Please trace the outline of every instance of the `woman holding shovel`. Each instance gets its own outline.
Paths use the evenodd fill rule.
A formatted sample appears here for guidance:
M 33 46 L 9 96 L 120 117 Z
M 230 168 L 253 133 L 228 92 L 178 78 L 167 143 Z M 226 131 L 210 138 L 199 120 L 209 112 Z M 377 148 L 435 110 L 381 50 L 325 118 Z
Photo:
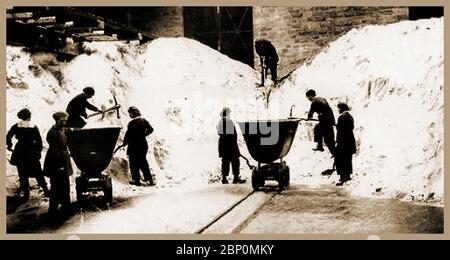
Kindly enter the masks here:
M 127 153 L 129 160 L 130 170 L 132 177 L 131 185 L 141 186 L 140 177 L 140 171 L 142 171 L 145 183 L 147 181 L 149 186 L 153 186 L 155 184 L 151 175 L 151 171 L 146 157 L 148 150 L 148 144 L 146 139 L 154 130 L 148 121 L 142 117 L 139 109 L 132 105 L 128 110 L 129 115 L 132 120 L 129 123 L 124 137 L 123 144 L 119 146 L 115 149 L 114 153 L 122 147 L 128 146 Z

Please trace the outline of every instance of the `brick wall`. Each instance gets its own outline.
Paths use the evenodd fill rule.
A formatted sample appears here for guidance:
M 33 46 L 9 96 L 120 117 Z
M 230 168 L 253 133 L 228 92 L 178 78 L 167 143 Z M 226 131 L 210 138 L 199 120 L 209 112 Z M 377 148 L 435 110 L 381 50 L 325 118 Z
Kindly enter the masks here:
M 150 7 L 148 8 L 140 8 L 139 12 L 132 12 L 131 25 L 136 27 L 149 33 L 157 37 L 180 37 L 184 35 L 183 22 L 183 7 Z
M 280 58 L 279 65 L 279 77 L 282 77 L 306 61 L 312 58 L 331 42 L 347 32 L 353 28 L 369 24 L 383 24 L 392 23 L 408 19 L 408 7 L 253 7 L 254 27 L 254 40 L 264 38 L 272 42 L 277 49 Z M 255 52 L 255 68 L 258 69 L 260 65 L 259 61 L 259 57 Z

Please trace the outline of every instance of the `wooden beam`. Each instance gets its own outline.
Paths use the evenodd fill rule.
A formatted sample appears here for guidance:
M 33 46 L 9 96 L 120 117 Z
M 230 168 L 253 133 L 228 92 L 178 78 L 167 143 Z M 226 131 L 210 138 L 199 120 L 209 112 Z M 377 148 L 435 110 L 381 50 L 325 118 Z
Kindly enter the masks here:
M 66 21 L 63 26 L 63 28 L 73 28 L 74 24 L 74 21 Z
M 73 21 L 69 21 L 64 23 L 58 23 L 45 25 L 46 28 L 49 29 L 68 29 L 73 27 L 74 23 Z
M 52 24 L 56 23 L 56 17 L 54 16 L 50 16 L 52 17 L 41 17 L 37 19 L 29 19 L 24 22 L 27 24 Z
M 105 23 L 105 26 L 109 27 L 116 30 L 120 29 L 135 33 L 137 34 L 140 33 L 145 36 L 151 39 L 153 39 L 158 38 L 154 35 L 149 33 L 130 26 L 125 25 L 114 21 L 110 19 L 106 19 L 104 18 L 87 12 L 81 11 L 73 7 L 69 7 L 65 9 L 69 14 L 76 15 L 87 18 L 91 19 L 95 19 L 101 23 L 101 22 Z
M 33 17 L 33 13 L 31 12 L 26 12 L 22 13 L 10 13 L 6 14 L 7 19 L 29 19 Z
M 72 28 L 66 28 L 65 31 L 69 33 L 89 33 L 94 31 L 103 30 L 103 28 L 99 27 L 74 27 Z
M 89 33 L 83 33 L 85 34 L 76 35 L 83 38 L 88 41 L 115 41 L 119 40 L 115 37 L 106 35 L 101 35 L 92 33 L 88 34 Z

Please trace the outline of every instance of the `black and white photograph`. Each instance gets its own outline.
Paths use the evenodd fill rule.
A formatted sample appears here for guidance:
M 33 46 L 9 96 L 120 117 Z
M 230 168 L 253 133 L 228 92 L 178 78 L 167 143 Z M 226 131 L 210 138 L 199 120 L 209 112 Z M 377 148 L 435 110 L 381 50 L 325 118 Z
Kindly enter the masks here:
M 444 6 L 276 6 L 269 6 L 10 6 L 6 8 L 6 99 L 5 146 L 6 234 L 192 234 L 255 234 L 259 235 L 350 234 L 444 234 Z

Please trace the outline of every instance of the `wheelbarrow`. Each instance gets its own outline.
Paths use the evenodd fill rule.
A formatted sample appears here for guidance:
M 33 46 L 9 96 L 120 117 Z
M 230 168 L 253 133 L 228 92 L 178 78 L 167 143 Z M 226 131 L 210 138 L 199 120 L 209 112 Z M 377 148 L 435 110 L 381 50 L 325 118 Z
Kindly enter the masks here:
M 300 119 L 291 117 L 288 119 L 281 120 L 251 121 L 238 123 L 240 127 L 249 152 L 253 159 L 258 162 L 258 166 L 253 168 L 251 180 L 253 189 L 258 190 L 265 185 L 265 180 L 274 180 L 278 182 L 278 188 L 282 190 L 289 186 L 290 180 L 290 169 L 283 159 L 290 151 Z
M 110 163 L 113 153 L 121 128 L 119 127 L 108 127 L 106 128 L 78 129 L 74 129 L 67 134 L 69 150 L 74 161 L 82 173 L 76 179 L 76 191 L 77 201 L 81 204 L 85 203 L 86 193 L 103 191 L 104 198 L 108 204 L 113 202 L 113 191 L 111 177 L 103 172 Z

